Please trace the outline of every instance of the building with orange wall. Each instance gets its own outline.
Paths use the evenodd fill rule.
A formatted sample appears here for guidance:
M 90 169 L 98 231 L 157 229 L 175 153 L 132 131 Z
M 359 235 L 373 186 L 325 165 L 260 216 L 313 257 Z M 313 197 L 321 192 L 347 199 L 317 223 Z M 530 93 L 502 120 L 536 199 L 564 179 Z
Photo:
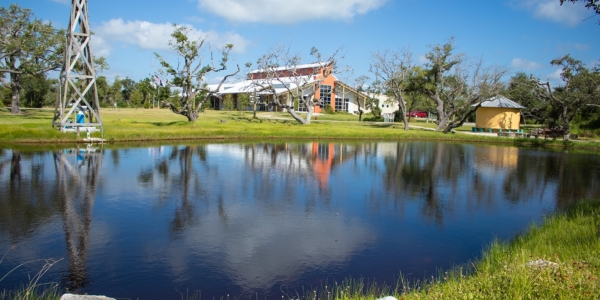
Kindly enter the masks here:
M 322 105 L 314 107 L 314 113 L 321 113 L 327 105 L 331 106 L 333 111 L 343 111 L 351 113 L 358 113 L 359 109 L 365 110 L 364 108 L 367 96 L 348 85 L 340 81 L 332 72 L 333 66 L 332 62 L 327 62 L 323 63 L 316 63 L 297 65 L 292 68 L 277 68 L 268 74 L 265 70 L 256 70 L 252 71 L 247 74 L 247 79 L 231 84 L 224 84 L 218 94 L 225 95 L 230 94 L 236 100 L 238 94 L 245 93 L 256 94 L 263 106 L 263 111 L 268 109 L 268 103 L 272 101 L 274 94 L 257 91 L 256 92 L 254 86 L 263 79 L 267 81 L 269 76 L 276 76 L 278 84 L 273 84 L 280 102 L 293 107 L 292 98 L 289 94 L 288 88 L 293 89 L 298 89 L 309 94 L 314 93 L 314 98 L 322 101 Z M 213 99 L 213 107 L 220 110 L 223 106 L 222 99 Z M 278 111 L 283 111 L 286 109 L 280 108 L 271 108 Z M 298 107 L 298 111 L 302 111 L 306 108 Z M 299 80 L 294 79 L 301 79 L 302 85 L 298 84 Z

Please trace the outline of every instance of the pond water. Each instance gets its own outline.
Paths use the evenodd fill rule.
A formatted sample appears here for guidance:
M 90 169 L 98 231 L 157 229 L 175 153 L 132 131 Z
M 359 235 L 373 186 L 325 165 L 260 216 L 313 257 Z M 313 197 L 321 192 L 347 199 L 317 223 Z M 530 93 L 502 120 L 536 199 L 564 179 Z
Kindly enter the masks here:
M 43 282 L 53 281 L 72 291 L 120 298 L 143 299 L 181 299 L 181 294 L 201 290 L 203 300 L 215 297 L 279 299 L 296 291 L 349 277 L 366 279 L 393 285 L 400 273 L 415 278 L 434 275 L 439 270 L 466 263 L 479 257 L 483 248 L 495 238 L 508 240 L 544 215 L 586 197 L 600 197 L 600 157 L 596 155 L 508 147 L 428 142 L 304 142 L 290 143 L 201 144 L 114 148 L 91 146 L 53 151 L 0 150 L 0 252 L 7 252 L 0 264 L 0 278 L 19 264 L 26 263 L 0 282 L 0 289 L 11 289 L 39 271 L 47 258 L 57 262 L 42 277 Z

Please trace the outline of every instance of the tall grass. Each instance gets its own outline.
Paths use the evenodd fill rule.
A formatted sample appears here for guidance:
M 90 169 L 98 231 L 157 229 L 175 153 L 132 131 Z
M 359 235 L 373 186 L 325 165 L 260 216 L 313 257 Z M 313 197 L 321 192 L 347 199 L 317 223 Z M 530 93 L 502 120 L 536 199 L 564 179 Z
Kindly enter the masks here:
M 39 259 L 37 260 L 32 260 L 18 265 L 9 271 L 0 278 L 0 283 L 18 269 L 28 264 L 43 262 L 43 265 L 37 273 L 29 277 L 29 281 L 12 290 L 7 290 L 5 289 L 0 291 L 0 300 L 55 300 L 60 298 L 60 293 L 58 283 L 48 283 L 42 282 L 42 277 L 52 268 L 54 264 L 58 263 L 61 260 L 53 260 Z M 12 247 L 4 254 L 0 260 L 1 265 L 8 253 L 15 248 Z

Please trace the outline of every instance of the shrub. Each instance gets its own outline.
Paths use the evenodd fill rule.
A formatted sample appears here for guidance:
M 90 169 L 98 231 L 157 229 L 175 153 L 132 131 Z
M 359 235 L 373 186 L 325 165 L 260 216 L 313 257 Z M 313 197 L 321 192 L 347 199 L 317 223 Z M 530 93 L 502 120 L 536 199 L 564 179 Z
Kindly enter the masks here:
M 363 117 L 363 121 L 368 122 L 382 122 L 384 121 L 383 117 L 365 117 L 364 119 Z
M 324 113 L 329 114 L 334 114 L 334 112 L 331 106 L 332 105 L 325 105 L 323 109 Z

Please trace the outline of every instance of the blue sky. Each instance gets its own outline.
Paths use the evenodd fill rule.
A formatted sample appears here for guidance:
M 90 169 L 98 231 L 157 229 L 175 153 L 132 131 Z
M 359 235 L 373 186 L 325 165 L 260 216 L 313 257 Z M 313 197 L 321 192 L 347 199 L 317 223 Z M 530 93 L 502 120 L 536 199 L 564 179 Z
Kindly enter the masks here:
M 338 76 L 349 83 L 356 77 L 363 75 L 375 78 L 369 71 L 369 62 L 373 52 L 408 47 L 412 50 L 414 60 L 422 62 L 429 45 L 443 43 L 453 35 L 458 51 L 473 59 L 482 57 L 486 65 L 498 64 L 507 67 L 510 75 L 520 71 L 533 74 L 541 79 L 558 82 L 559 69 L 550 65 L 550 60 L 569 54 L 591 67 L 600 61 L 600 27 L 597 16 L 581 4 L 559 5 L 559 0 L 461 0 L 457 1 L 435 0 L 170 0 L 89 0 L 89 15 L 92 29 L 95 33 L 92 42 L 94 55 L 106 56 L 111 68 L 103 73 L 110 80 L 116 76 L 129 77 L 137 81 L 154 74 L 158 65 L 152 53 L 157 52 L 167 57 L 171 56 L 168 45 L 173 23 L 191 26 L 195 37 L 204 36 L 214 50 L 226 43 L 234 44 L 229 66 L 232 70 L 238 63 L 243 71 L 245 62 L 255 63 L 260 56 L 277 46 L 289 46 L 292 52 L 300 54 L 306 64 L 315 61 L 309 54 L 311 47 L 316 46 L 325 58 L 342 46 L 343 58 L 339 64 L 351 66 L 354 72 Z M 58 27 L 65 28 L 69 22 L 70 0 L 20 0 L 15 2 L 25 8 L 31 8 L 37 17 L 51 22 Z M 219 76 L 213 76 L 207 79 L 214 82 Z M 170 62 L 177 63 L 173 56 Z M 6 6 L 12 2 L 4 0 Z

